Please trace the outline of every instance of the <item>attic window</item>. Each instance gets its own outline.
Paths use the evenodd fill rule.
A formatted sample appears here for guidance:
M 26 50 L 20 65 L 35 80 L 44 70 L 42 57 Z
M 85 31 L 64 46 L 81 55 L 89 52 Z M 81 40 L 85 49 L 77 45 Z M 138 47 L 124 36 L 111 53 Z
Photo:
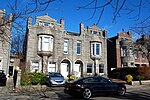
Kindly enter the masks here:
M 93 31 L 93 34 L 97 34 L 97 32 L 95 31 Z
M 45 22 L 44 25 L 45 26 L 49 26 L 49 23 Z

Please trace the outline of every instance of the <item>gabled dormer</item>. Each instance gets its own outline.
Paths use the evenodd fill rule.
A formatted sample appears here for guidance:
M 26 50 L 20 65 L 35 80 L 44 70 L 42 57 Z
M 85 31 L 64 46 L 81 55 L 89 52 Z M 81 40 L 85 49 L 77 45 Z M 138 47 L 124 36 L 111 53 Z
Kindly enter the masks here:
M 106 37 L 106 32 L 97 26 L 96 25 L 95 23 L 93 26 L 88 26 L 87 29 L 88 33 L 99 36 Z
M 49 26 L 53 27 L 57 22 L 57 21 L 49 16 L 48 15 L 48 14 L 43 15 L 45 16 L 37 16 L 36 19 L 36 25 L 43 26 Z

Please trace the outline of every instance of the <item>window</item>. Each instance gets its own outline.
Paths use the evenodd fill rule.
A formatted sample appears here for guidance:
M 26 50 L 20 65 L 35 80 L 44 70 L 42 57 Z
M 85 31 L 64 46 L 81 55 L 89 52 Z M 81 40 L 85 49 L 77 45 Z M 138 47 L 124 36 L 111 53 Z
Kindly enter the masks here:
M 134 58 L 137 59 L 138 57 L 137 51 L 135 54 L 134 52 Z
M 83 82 L 86 83 L 93 83 L 95 81 L 94 78 L 86 78 L 88 79 L 84 79 Z
M 104 78 L 100 78 L 100 82 L 103 83 L 108 83 L 108 80 Z
M 124 57 L 125 57 L 129 55 L 128 52 L 128 51 L 126 46 L 122 46 L 121 49 L 121 56 Z
M 97 32 L 95 31 L 93 31 L 93 34 L 97 34 Z
M 43 35 L 39 35 L 38 46 L 38 51 L 51 51 L 52 53 L 53 49 L 53 37 L 51 36 Z
M 144 53 L 142 53 L 142 59 L 146 58 L 145 57 Z
M 44 25 L 45 26 L 49 26 L 49 23 L 45 22 Z
M 35 72 L 39 71 L 39 62 L 37 61 L 32 61 L 32 70 L 30 71 Z
M 99 51 L 100 47 L 100 44 L 96 44 L 96 55 L 100 55 L 100 49 Z
M 124 61 L 123 66 L 128 66 L 128 64 L 129 63 L 125 62 Z
M 91 52 L 92 56 L 101 56 L 101 43 L 95 42 L 93 43 L 91 43 Z
M 77 54 L 81 54 L 81 42 L 79 41 L 77 41 L 77 52 L 76 50 Z
M 104 64 L 99 64 L 99 73 L 104 73 Z
M 43 42 L 43 47 L 44 51 L 49 51 L 49 43 L 50 45 L 49 41 L 50 43 L 50 38 L 48 37 L 44 37 L 43 41 L 44 43 Z
M 64 54 L 68 54 L 68 40 L 64 40 Z
M 92 64 L 87 64 L 87 73 L 92 73 Z
M 48 67 L 48 72 L 56 72 L 56 67 L 55 63 L 51 62 L 49 62 Z

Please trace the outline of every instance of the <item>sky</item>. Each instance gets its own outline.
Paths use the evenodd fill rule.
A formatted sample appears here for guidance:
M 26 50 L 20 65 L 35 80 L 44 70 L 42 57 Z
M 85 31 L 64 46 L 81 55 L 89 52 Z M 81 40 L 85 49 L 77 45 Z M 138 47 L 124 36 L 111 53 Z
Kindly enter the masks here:
M 94 9 L 82 9 L 78 10 L 77 8 L 80 6 L 83 7 L 83 6 L 88 4 L 88 3 L 93 0 L 57 0 L 51 3 L 50 4 L 48 9 L 44 11 L 43 12 L 30 14 L 31 18 L 32 16 L 34 20 L 36 16 L 43 16 L 41 15 L 47 14 L 51 17 L 57 20 L 59 24 L 61 18 L 64 18 L 65 22 L 65 28 L 67 31 L 76 32 L 78 33 L 79 31 L 79 25 L 81 22 L 83 23 L 85 28 L 88 26 L 91 26 L 98 22 L 98 19 L 100 14 L 100 10 L 96 10 L 96 12 L 93 18 L 91 18 L 91 17 L 93 13 Z M 116 19 L 118 20 L 115 22 L 112 21 L 113 17 L 113 11 L 111 7 L 111 6 L 106 7 L 104 12 L 97 26 L 107 31 L 107 38 L 112 37 L 117 35 L 117 33 L 121 32 L 123 28 L 126 31 L 130 31 L 130 27 L 134 26 L 136 23 L 137 21 L 132 17 L 135 17 L 134 14 L 137 15 L 138 11 L 137 7 L 136 6 L 135 4 L 137 3 L 138 4 L 140 0 L 127 0 L 126 5 L 130 5 L 134 7 L 135 8 L 134 11 L 131 16 L 123 11 L 120 12 L 120 17 Z M 0 3 L 1 4 L 0 9 L 5 9 L 9 12 L 7 5 L 7 0 L 1 0 Z M 144 9 L 141 9 L 141 14 L 140 18 L 145 18 L 145 16 L 150 15 L 150 12 Z M 101 0 L 102 5 L 103 4 L 105 0 Z M 93 5 L 89 6 L 92 7 Z M 123 3 L 121 2 L 120 2 L 121 4 Z M 135 10 L 137 9 L 137 11 Z M 147 0 L 148 1 L 150 0 Z

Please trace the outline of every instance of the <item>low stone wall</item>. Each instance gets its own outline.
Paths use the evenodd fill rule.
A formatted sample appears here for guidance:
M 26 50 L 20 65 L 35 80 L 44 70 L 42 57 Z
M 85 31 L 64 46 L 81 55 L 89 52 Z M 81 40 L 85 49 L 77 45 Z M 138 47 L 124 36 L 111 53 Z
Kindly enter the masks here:
M 22 86 L 16 87 L 15 91 L 16 89 L 16 92 L 21 92 L 34 91 L 45 90 L 50 88 L 45 85 L 31 85 L 29 86 Z
M 142 80 L 140 84 L 140 81 L 132 81 L 132 85 L 150 85 L 150 80 Z

